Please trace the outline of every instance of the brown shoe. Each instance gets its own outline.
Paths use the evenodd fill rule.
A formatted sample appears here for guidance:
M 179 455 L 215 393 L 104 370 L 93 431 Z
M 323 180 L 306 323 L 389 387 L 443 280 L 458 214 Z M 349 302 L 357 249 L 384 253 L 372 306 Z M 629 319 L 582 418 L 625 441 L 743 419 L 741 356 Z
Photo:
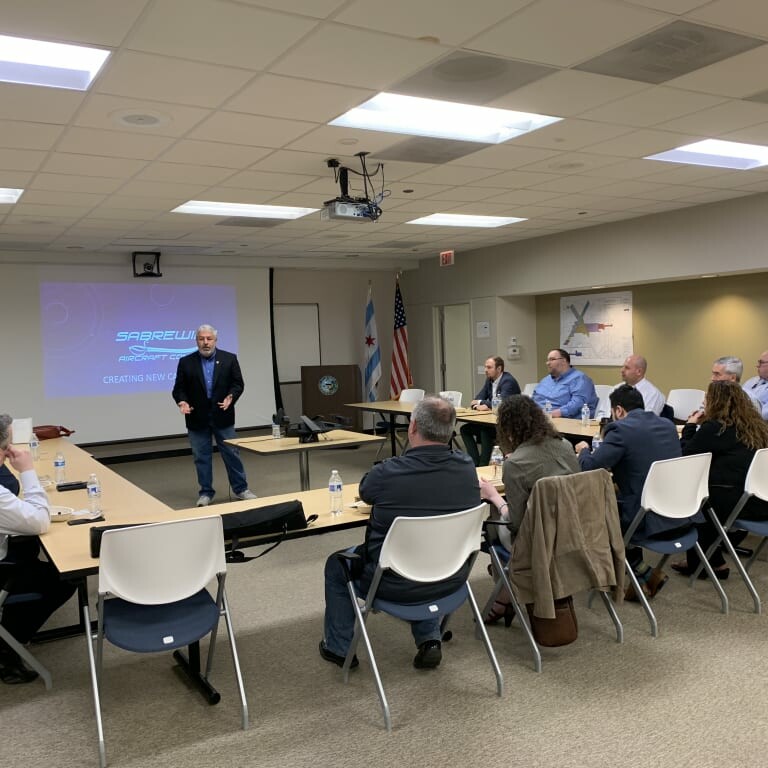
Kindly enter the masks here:
M 668 580 L 669 576 L 659 569 L 654 569 L 651 574 L 647 582 L 644 586 L 646 596 L 649 598 L 653 598 L 664 586 Z
M 634 585 L 631 582 L 625 591 L 624 600 L 628 602 L 639 602 L 639 599 L 635 591 Z M 647 584 L 641 582 L 640 586 L 646 598 L 650 598 L 651 596 L 649 592 Z

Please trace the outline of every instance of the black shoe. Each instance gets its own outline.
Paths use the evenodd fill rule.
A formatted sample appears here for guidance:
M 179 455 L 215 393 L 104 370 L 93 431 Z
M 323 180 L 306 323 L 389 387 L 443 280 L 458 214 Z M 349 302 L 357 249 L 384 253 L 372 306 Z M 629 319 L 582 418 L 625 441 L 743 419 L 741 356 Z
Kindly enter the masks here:
M 345 661 L 345 657 L 336 654 L 332 652 L 326 647 L 325 643 L 322 639 L 319 644 L 319 652 L 322 658 L 327 661 L 335 664 L 340 667 L 343 667 Z M 359 666 L 359 661 L 356 655 L 351 660 L 350 668 L 355 668 Z
M 752 557 L 754 550 L 750 548 L 739 546 L 734 547 L 736 553 L 741 557 L 748 558 Z
M 23 684 L 31 682 L 37 679 L 39 675 L 36 671 L 27 669 L 18 655 L 10 649 L 0 651 L 0 680 L 6 684 Z
M 418 645 L 418 651 L 413 662 L 414 667 L 418 669 L 432 669 L 440 665 L 442 659 L 441 644 L 440 640 L 430 640 Z

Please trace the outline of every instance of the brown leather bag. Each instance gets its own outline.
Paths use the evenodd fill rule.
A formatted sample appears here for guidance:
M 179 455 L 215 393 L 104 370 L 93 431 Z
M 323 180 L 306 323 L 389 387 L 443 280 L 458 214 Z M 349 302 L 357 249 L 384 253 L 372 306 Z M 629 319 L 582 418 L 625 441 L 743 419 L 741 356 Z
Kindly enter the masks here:
M 54 439 L 63 436 L 68 436 L 74 433 L 75 431 L 62 426 L 50 425 L 42 425 L 33 427 L 33 431 L 39 440 Z
M 576 641 L 578 634 L 578 626 L 572 596 L 554 600 L 556 617 L 552 619 L 538 617 L 533 614 L 533 603 L 525 604 L 534 638 L 539 645 L 550 647 L 554 647 L 566 645 Z

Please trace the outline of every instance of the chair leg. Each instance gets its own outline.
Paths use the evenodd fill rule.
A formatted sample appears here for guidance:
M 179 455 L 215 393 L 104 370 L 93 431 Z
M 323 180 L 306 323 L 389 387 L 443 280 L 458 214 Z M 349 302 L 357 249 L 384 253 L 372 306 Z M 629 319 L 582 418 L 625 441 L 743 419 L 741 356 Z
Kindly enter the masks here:
M 52 686 L 52 677 L 50 671 L 33 655 L 6 630 L 0 624 L 0 640 L 2 640 L 19 655 L 20 658 L 31 668 L 38 673 L 47 690 L 51 690 Z
M 625 568 L 640 603 L 649 621 L 652 637 L 658 637 L 658 624 L 654 613 L 649 603 L 629 562 L 625 558 Z
M 236 643 L 234 630 L 229 609 L 226 593 L 222 593 L 222 610 L 227 628 L 236 680 L 241 701 L 241 711 L 242 729 L 247 730 L 249 726 L 249 713 L 244 684 Z
M 618 616 L 614 606 L 609 596 L 603 590 L 592 590 L 592 595 L 596 591 L 599 595 L 610 616 L 616 631 L 617 643 L 623 643 L 624 637 L 623 626 Z
M 357 596 L 352 583 L 348 582 L 347 587 L 356 617 L 354 635 L 342 669 L 344 682 L 348 682 L 351 661 L 354 656 L 360 638 L 363 639 L 368 655 L 374 677 L 375 684 L 387 731 L 391 733 L 392 727 L 390 710 L 378 668 L 365 624 L 365 619 L 359 605 Z
M 88 605 L 83 603 L 82 609 L 89 664 L 97 730 L 99 763 L 101 768 L 106 768 L 106 757 L 103 725 L 100 704 L 99 681 L 96 666 L 93 644 L 93 639 L 91 629 L 91 623 Z
M 694 545 L 694 548 L 715 589 L 719 594 L 721 601 L 721 612 L 728 615 L 728 599 L 708 560 L 706 558 L 697 540 Z
M 468 582 L 467 585 L 468 599 L 476 621 L 476 625 L 480 630 L 483 642 L 496 679 L 497 687 L 497 694 L 500 698 L 503 694 L 503 677 L 493 648 L 490 642 L 488 634 L 473 593 Z
M 509 578 L 508 569 L 502 564 L 497 552 L 491 547 L 491 556 L 494 567 L 501 578 L 500 580 L 506 588 L 512 605 L 518 617 L 522 629 L 525 635 L 533 656 L 534 668 L 537 673 L 541 673 L 542 669 L 542 662 L 541 653 L 533 635 L 528 619 L 527 614 L 523 609 L 516 597 Z

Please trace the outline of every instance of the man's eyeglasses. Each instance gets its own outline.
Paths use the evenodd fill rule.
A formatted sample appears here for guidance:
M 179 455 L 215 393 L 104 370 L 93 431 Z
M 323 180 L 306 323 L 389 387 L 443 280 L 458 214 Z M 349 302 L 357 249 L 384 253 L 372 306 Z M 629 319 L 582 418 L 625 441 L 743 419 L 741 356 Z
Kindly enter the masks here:
M 759 359 L 757 362 L 757 365 L 758 367 L 762 365 L 768 364 L 768 360 L 763 360 Z
M 560 360 L 562 360 L 565 358 L 559 357 L 554 357 L 556 358 L 548 357 L 546 360 L 546 362 L 552 362 Z

